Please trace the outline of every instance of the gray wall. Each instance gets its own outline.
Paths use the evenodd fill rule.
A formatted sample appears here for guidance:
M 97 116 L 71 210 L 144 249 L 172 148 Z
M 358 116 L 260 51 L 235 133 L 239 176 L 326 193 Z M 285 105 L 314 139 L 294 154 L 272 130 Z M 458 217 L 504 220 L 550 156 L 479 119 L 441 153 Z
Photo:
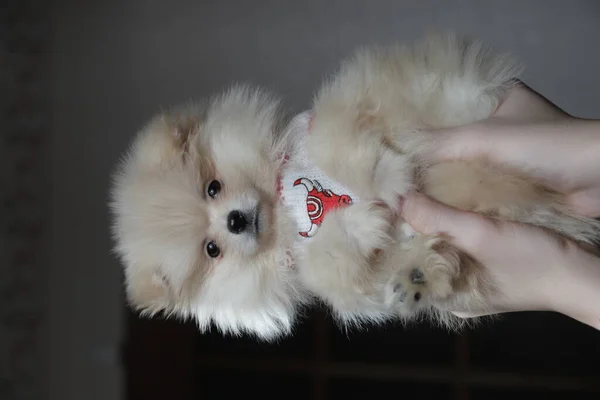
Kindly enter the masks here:
M 585 117 L 600 117 L 600 51 L 600 2 L 567 0 L 559 1 L 427 1 L 361 0 L 333 1 L 316 0 L 192 1 L 131 1 L 60 2 L 54 18 L 56 31 L 53 60 L 53 186 L 52 269 L 49 275 L 49 316 L 44 337 L 48 360 L 47 389 L 51 399 L 118 399 L 121 395 L 122 378 L 116 352 L 122 332 L 122 299 L 119 267 L 111 255 L 106 203 L 109 173 L 137 128 L 160 107 L 204 95 L 235 81 L 243 80 L 276 88 L 296 110 L 306 107 L 320 78 L 334 69 L 339 59 L 357 45 L 416 39 L 429 29 L 452 29 L 481 37 L 501 49 L 511 51 L 527 63 L 525 78 L 531 85 L 569 111 Z

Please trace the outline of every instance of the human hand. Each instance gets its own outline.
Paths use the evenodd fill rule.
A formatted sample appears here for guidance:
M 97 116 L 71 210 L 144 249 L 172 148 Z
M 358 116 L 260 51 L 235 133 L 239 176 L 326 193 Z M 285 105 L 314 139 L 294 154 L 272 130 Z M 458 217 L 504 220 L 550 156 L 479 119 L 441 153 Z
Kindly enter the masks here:
M 414 230 L 427 235 L 444 235 L 449 242 L 475 259 L 484 266 L 491 281 L 496 289 L 488 300 L 492 306 L 492 310 L 453 310 L 457 316 L 466 318 L 499 313 L 523 311 L 553 311 L 562 313 L 600 330 L 600 260 L 569 241 L 563 241 L 538 228 L 506 221 L 493 220 L 478 214 L 454 209 L 419 193 L 409 193 L 404 199 L 401 215 Z
M 450 129 L 442 129 L 426 133 L 436 137 L 429 146 L 424 148 L 427 161 L 433 163 L 451 160 L 485 158 L 494 163 L 528 173 L 558 192 L 565 194 L 567 203 L 577 212 L 585 216 L 596 217 L 600 216 L 600 121 L 579 119 L 569 115 L 522 83 L 508 91 L 504 100 L 491 118 L 471 124 Z

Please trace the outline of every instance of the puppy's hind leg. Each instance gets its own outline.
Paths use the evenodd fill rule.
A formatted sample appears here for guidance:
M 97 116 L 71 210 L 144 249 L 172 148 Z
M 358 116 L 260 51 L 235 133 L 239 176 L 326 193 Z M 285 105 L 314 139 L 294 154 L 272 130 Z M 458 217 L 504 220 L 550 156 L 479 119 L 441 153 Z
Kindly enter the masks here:
M 463 259 L 459 251 L 440 238 L 421 235 L 413 232 L 409 235 L 403 234 L 401 241 L 395 248 L 390 250 L 388 258 L 385 262 L 393 272 L 390 276 L 384 290 L 385 302 L 387 306 L 400 316 L 407 320 L 411 319 L 424 312 L 429 312 L 436 303 L 445 301 L 454 294 L 455 284 L 461 272 L 461 264 Z M 411 229 L 404 226 L 405 231 Z

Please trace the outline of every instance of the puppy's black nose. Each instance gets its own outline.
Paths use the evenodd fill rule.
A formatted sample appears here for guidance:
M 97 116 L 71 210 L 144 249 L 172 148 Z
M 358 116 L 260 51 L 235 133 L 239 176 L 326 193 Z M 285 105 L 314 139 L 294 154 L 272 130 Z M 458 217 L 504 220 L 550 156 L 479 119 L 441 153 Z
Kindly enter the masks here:
M 239 211 L 235 210 L 235 211 L 230 212 L 227 218 L 228 228 L 229 231 L 234 234 L 240 234 L 246 229 L 248 222 L 244 214 Z

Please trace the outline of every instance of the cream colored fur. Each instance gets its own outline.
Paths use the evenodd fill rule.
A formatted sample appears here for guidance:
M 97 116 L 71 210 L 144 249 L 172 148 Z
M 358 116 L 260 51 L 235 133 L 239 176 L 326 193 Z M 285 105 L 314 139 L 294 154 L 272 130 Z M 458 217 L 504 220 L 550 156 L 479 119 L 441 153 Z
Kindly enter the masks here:
M 114 216 L 113 232 L 117 243 L 116 251 L 124 263 L 127 297 L 133 306 L 148 314 L 162 312 L 196 320 L 203 331 L 213 324 L 223 332 L 238 334 L 245 331 L 254 333 L 265 339 L 291 331 L 297 307 L 305 298 L 302 287 L 296 284 L 295 273 L 289 266 L 288 243 L 294 228 L 280 209 L 276 188 L 277 174 L 287 144 L 279 134 L 283 125 L 278 102 L 263 92 L 239 86 L 213 98 L 205 104 L 166 112 L 154 118 L 137 136 L 115 174 L 111 206 Z M 251 208 L 259 204 L 261 208 L 261 221 L 265 228 L 260 236 L 231 235 L 227 230 L 226 216 L 231 210 Z M 215 178 L 223 183 L 223 189 L 216 199 L 207 198 L 206 188 Z M 222 257 L 215 259 L 208 257 L 205 250 L 207 240 L 213 240 L 221 247 Z
M 358 204 L 330 212 L 318 232 L 329 240 L 310 242 L 305 252 L 296 252 L 291 239 L 298 233 L 277 196 L 277 176 L 291 139 L 286 136 L 285 119 L 277 101 L 260 89 L 237 86 L 199 106 L 166 112 L 156 117 L 138 135 L 116 172 L 111 201 L 117 252 L 125 267 L 127 297 L 133 306 L 148 313 L 164 312 L 195 319 L 203 331 L 215 324 L 221 331 L 236 334 L 248 332 L 268 340 L 291 332 L 299 308 L 316 297 L 329 305 L 340 322 L 351 325 L 428 317 L 452 327 L 456 323 L 445 310 L 458 306 L 485 306 L 486 291 L 493 290 L 477 263 L 438 237 L 418 236 L 395 215 L 398 197 L 415 187 L 450 205 L 498 217 L 535 224 L 582 243 L 594 242 L 600 235 L 598 222 L 574 216 L 557 195 L 520 172 L 502 170 L 483 161 L 471 163 L 459 162 L 431 165 L 417 156 L 428 143 L 420 130 L 460 125 L 489 117 L 520 71 L 509 58 L 495 54 L 480 44 L 442 36 L 432 37 L 415 46 L 362 50 L 343 64 L 340 70 L 319 89 L 313 104 L 314 117 L 308 146 L 315 163 L 362 198 Z M 261 228 L 252 234 L 232 234 L 227 230 L 228 213 L 235 210 L 255 210 Z M 207 197 L 207 187 L 214 179 L 222 183 L 222 190 L 216 198 Z M 217 259 L 207 256 L 206 241 L 218 243 L 222 252 Z
M 562 236 L 584 243 L 593 243 L 600 237 L 600 225 L 597 221 L 576 216 L 562 202 L 562 197 L 529 178 L 522 172 L 509 171 L 485 162 L 449 162 L 433 165 L 418 157 L 432 140 L 420 131 L 461 125 L 490 117 L 499 104 L 503 94 L 518 79 L 519 67 L 509 57 L 497 54 L 478 42 L 463 41 L 453 36 L 432 36 L 416 45 L 362 50 L 345 62 L 337 73 L 319 90 L 313 105 L 314 117 L 308 147 L 317 164 L 331 176 L 346 185 L 363 199 L 381 200 L 391 209 L 397 207 L 399 197 L 413 187 L 449 205 L 501 218 L 534 224 L 554 231 Z M 351 323 L 385 319 L 392 315 L 411 319 L 420 314 L 450 326 L 461 323 L 444 310 L 469 308 L 486 309 L 485 294 L 494 288 L 476 262 L 439 238 L 417 235 L 409 240 L 396 220 L 373 211 L 365 212 L 359 217 L 362 223 L 361 236 L 337 246 L 336 253 L 349 255 L 317 264 L 317 254 L 302 273 L 314 277 L 307 286 L 331 305 L 342 321 Z M 357 223 L 348 212 L 338 211 L 340 215 L 325 221 L 322 228 L 350 232 Z M 356 306 L 347 292 L 351 286 L 364 299 L 364 293 L 376 293 L 375 307 Z M 343 265 L 364 265 L 361 271 L 343 274 L 324 280 L 322 270 L 326 268 L 344 269 Z M 383 232 L 392 232 L 391 238 L 362 248 L 362 257 L 351 250 L 360 246 L 363 237 L 381 237 Z M 371 253 L 383 251 L 384 256 L 370 262 Z

